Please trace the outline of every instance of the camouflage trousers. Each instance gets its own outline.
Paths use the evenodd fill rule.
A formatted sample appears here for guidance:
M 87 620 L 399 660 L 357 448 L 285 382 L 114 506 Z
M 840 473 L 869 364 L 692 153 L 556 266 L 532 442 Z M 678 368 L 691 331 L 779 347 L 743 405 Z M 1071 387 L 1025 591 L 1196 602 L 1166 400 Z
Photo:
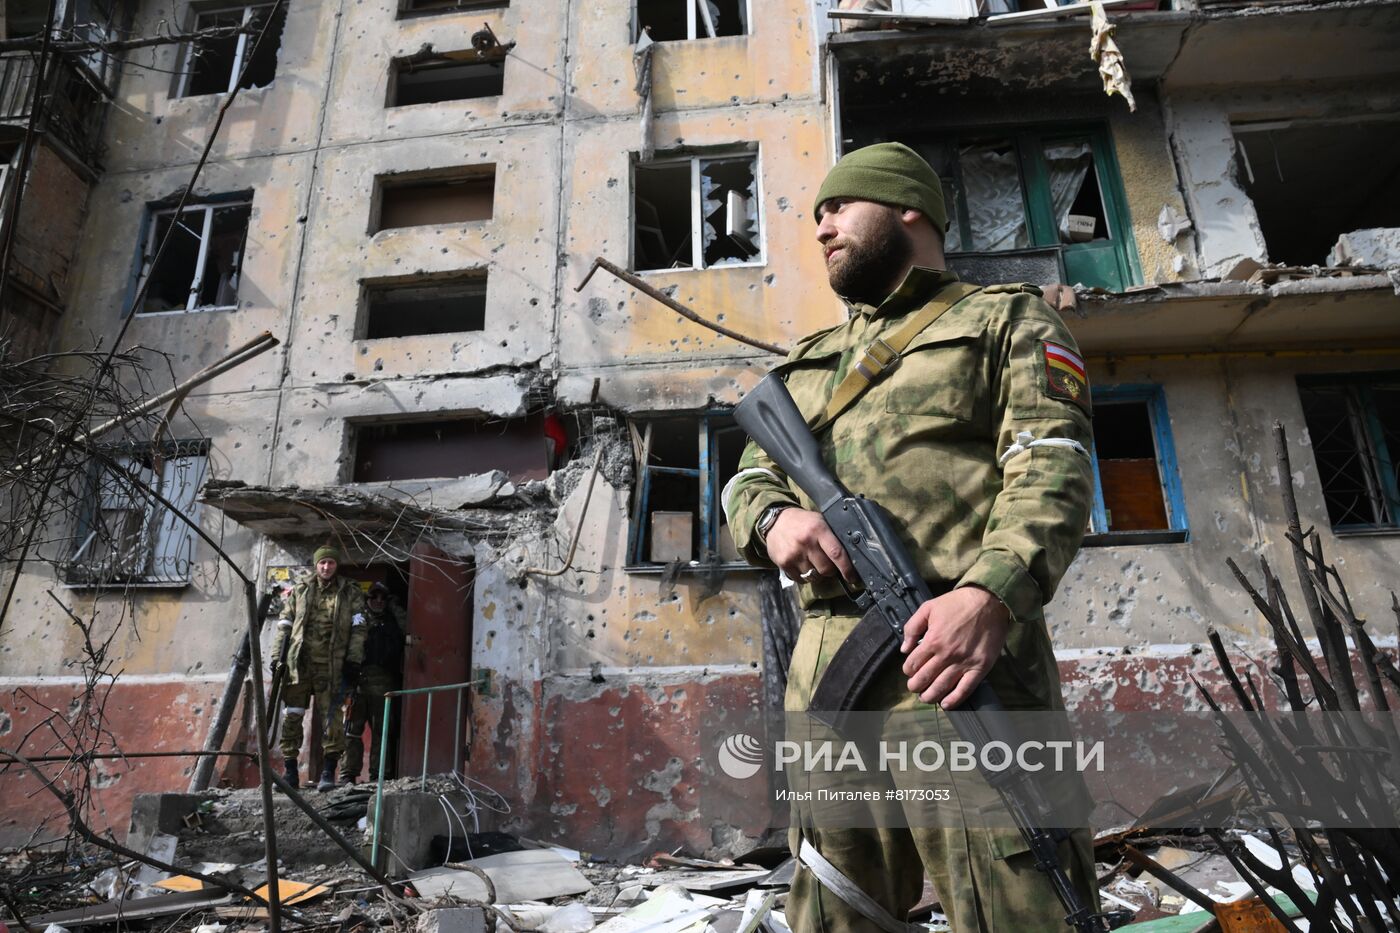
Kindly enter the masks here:
M 297 683 L 288 683 L 283 689 L 284 713 L 280 741 L 281 752 L 285 758 L 298 758 L 304 735 L 303 722 L 314 698 L 316 713 L 322 720 L 322 750 L 325 755 L 339 755 L 345 748 L 344 723 L 340 702 L 344 700 L 338 677 L 331 681 L 301 677 Z
M 379 775 L 381 745 L 386 727 L 384 712 L 384 698 L 386 693 L 393 689 L 393 676 L 382 668 L 366 666 L 363 671 L 358 688 L 346 718 L 346 750 L 341 769 L 343 775 L 359 777 L 364 757 L 363 733 L 367 725 L 371 731 L 369 767 L 369 779 L 374 782 Z M 389 752 L 392 757 L 392 747 Z
M 873 804 L 872 821 L 853 827 L 848 810 L 842 820 L 824 819 L 818 804 L 802 800 L 802 792 L 833 785 L 831 775 L 816 775 L 789 767 L 788 783 L 795 796 L 789 840 L 794 855 L 805 836 L 831 864 L 901 921 L 920 898 L 927 872 L 954 933 L 1033 933 L 1065 930 L 1065 911 L 1016 829 L 989 825 L 985 813 L 1002 806 L 998 794 L 977 774 L 937 772 L 919 777 L 921 785 L 948 788 L 948 802 L 936 804 Z M 838 647 L 859 619 L 810 613 L 803 624 L 790 665 L 785 706 L 789 712 L 807 711 L 812 690 Z M 872 933 L 880 928 L 823 886 L 806 866 L 798 866 L 787 904 L 786 917 L 794 933 Z M 923 735 L 941 743 L 957 738 L 947 715 L 908 692 L 904 675 L 893 665 L 872 694 L 870 707 L 917 715 Z M 1060 861 L 1088 904 L 1098 909 L 1090 832 L 1079 828 L 1060 844 Z M 899 784 L 895 776 L 862 774 L 859 787 L 883 791 Z M 789 715 L 788 741 L 811 741 L 814 735 L 792 735 L 808 728 Z M 919 819 L 916 807 L 939 806 L 938 819 Z M 881 818 L 880 807 L 900 808 L 902 819 Z

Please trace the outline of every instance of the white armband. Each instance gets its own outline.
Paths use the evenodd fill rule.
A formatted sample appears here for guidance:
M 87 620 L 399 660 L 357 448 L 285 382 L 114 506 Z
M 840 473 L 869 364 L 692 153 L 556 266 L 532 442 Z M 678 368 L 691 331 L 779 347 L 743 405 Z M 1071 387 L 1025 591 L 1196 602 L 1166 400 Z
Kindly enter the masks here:
M 352 626 L 359 626 L 364 624 L 364 617 L 362 613 L 355 613 L 352 617 Z
M 1089 458 L 1089 453 L 1079 442 L 1068 438 L 1055 438 L 1037 439 L 1031 432 L 1021 431 L 1016 434 L 1015 443 L 1009 446 L 998 461 L 998 466 L 1003 466 L 1010 460 L 1036 446 L 1050 446 L 1070 448 Z
M 728 512 L 730 495 L 736 482 L 747 476 L 758 474 L 767 475 L 777 482 L 782 483 L 782 478 L 772 470 L 765 468 L 747 468 L 738 472 L 726 483 L 721 492 L 721 506 L 725 513 L 726 521 L 732 525 L 732 520 Z

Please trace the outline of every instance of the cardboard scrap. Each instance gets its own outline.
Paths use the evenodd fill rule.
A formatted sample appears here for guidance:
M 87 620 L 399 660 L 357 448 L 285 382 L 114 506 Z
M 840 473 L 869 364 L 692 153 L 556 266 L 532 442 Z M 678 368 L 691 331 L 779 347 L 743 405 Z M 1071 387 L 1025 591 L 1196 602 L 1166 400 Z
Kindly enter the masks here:
M 308 903 L 329 893 L 331 889 L 329 886 L 293 881 L 280 877 L 278 887 L 278 895 L 279 903 L 287 906 L 303 903 Z M 254 890 L 255 894 L 265 899 L 269 899 L 270 893 L 270 886 L 265 884 Z

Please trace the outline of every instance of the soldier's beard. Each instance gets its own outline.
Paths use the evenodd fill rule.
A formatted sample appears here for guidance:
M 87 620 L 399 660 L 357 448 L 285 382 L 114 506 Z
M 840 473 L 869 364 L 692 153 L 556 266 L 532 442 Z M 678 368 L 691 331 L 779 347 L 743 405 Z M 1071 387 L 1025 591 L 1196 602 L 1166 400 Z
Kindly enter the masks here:
M 893 278 L 910 263 L 913 253 L 913 242 L 895 217 L 889 217 L 885 222 L 873 227 L 862 238 L 850 240 L 843 245 L 834 263 L 828 265 L 829 282 L 835 292 L 848 300 L 878 305 L 898 284 Z

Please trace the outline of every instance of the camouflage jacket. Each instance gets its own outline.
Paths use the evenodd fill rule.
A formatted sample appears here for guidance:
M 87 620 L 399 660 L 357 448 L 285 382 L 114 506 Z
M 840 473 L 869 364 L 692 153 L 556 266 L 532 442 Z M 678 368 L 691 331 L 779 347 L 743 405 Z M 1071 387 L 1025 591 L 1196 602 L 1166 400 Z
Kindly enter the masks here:
M 887 509 L 930 584 L 937 588 L 976 584 L 998 596 L 1014 618 L 1006 653 L 1019 661 L 1015 677 L 1041 684 L 1058 681 L 1042 610 L 1077 551 L 1087 527 L 1092 498 L 1088 389 L 1073 337 L 1033 286 L 992 286 L 956 304 L 913 339 L 897 366 L 818 436 L 824 460 L 853 493 L 874 499 Z M 917 267 L 879 307 L 856 304 L 848 321 L 803 339 L 779 368 L 799 408 L 813 424 L 854 362 L 876 338 L 889 337 L 957 276 Z M 771 566 L 753 529 L 768 505 L 783 503 L 815 507 L 751 441 L 723 503 L 737 547 L 750 563 Z M 843 594 L 838 582 L 820 580 L 798 588 L 803 607 L 818 609 Z M 1037 440 L 1059 438 L 1075 443 L 1034 444 L 1002 460 L 1023 431 Z M 1038 705 L 1051 699 L 1039 688 L 1024 701 Z
M 363 663 L 367 628 L 364 592 L 356 582 L 338 575 L 333 581 L 336 597 L 328 641 L 330 657 L 307 656 L 310 664 L 328 664 L 331 681 L 339 680 L 344 662 Z M 284 604 L 282 618 L 293 622 L 290 629 L 279 625 L 272 647 L 272 659 L 279 658 L 283 640 L 289 631 L 291 640 L 288 653 L 286 677 L 290 683 L 300 682 L 299 669 L 304 666 L 301 657 L 304 647 L 309 652 L 315 639 L 309 638 L 308 626 L 319 623 L 312 611 L 315 595 L 312 588 L 318 585 L 313 575 L 294 585 Z

